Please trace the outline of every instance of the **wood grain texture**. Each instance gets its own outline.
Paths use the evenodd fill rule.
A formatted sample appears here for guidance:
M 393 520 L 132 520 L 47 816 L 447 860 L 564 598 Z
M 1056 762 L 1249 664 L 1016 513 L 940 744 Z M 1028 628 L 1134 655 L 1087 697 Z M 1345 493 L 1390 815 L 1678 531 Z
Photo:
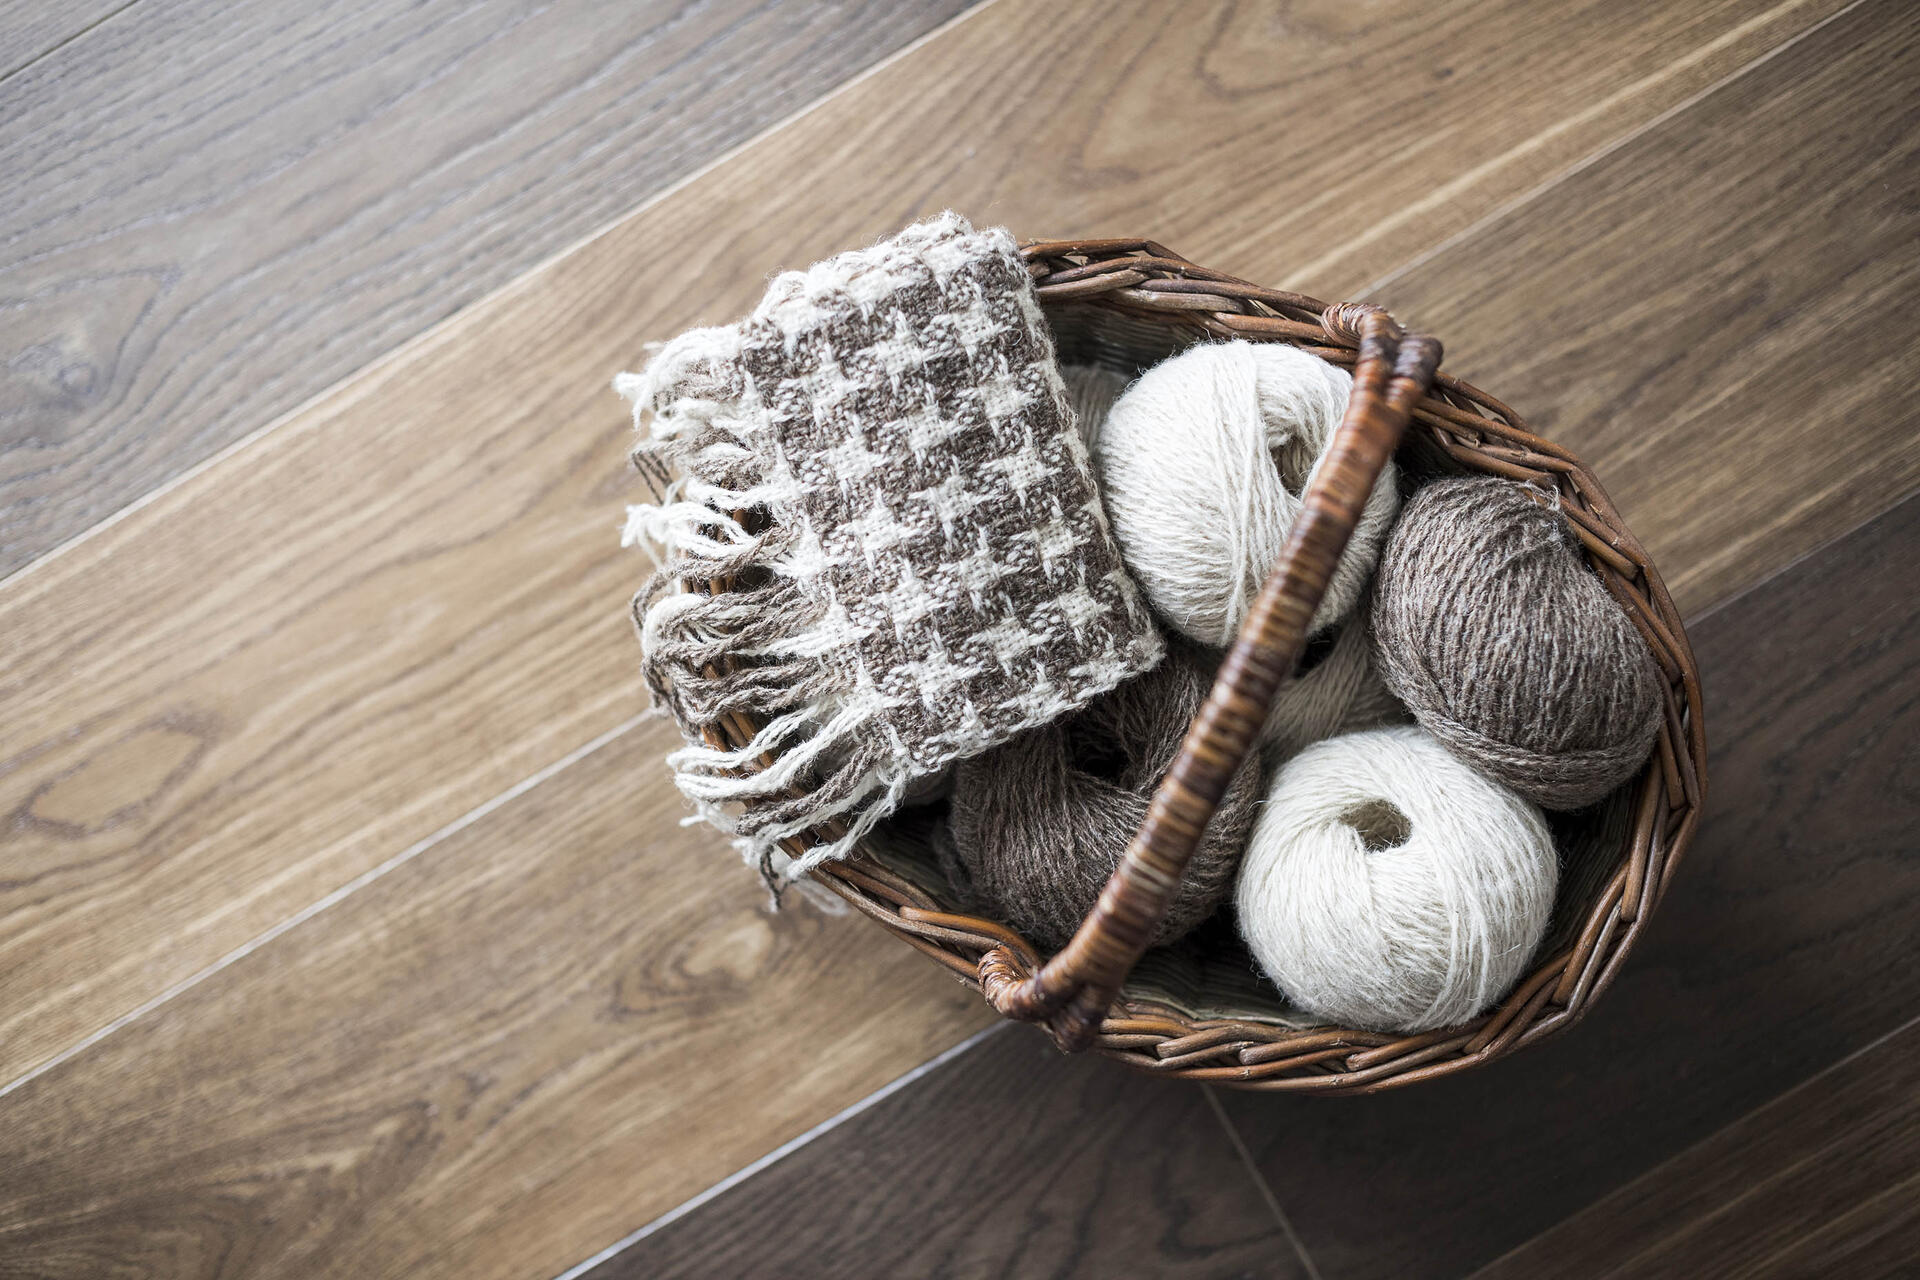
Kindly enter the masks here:
M 127 8 L 139 0 L 63 0 L 59 3 L 48 3 L 44 0 L 0 0 L 0 81 L 15 74 L 99 22 Z
M 666 1224 L 586 1273 L 586 1280 L 673 1280 L 726 1275 L 807 1280 L 827 1276 L 1051 1277 L 1306 1277 L 1307 1271 L 1201 1089 L 1142 1077 L 1113 1063 L 1064 1057 L 1031 1029 L 1007 1027 L 692 1212 Z
M 0 1276 L 56 1277 L 550 1277 L 874 1089 L 985 1023 L 975 995 L 862 921 L 797 910 L 769 916 L 748 870 L 718 863 L 708 842 L 674 824 L 680 806 L 654 780 L 669 731 L 659 721 L 618 740 L 399 868 L 176 998 L 163 1016 L 141 1019 L 0 1100 Z M 1225 1213 L 1202 1226 L 1230 1232 Z
M 1896 0 L 1874 0 L 1853 10 L 1567 181 L 1386 283 L 1379 300 L 1446 339 L 1449 363 L 1523 411 L 1540 431 L 1595 464 L 1621 512 L 1663 570 L 1682 611 L 1697 610 L 1869 518 L 1920 483 L 1920 410 L 1909 391 L 1914 354 L 1920 343 L 1920 9 Z
M 1333 1107 L 1239 1094 L 1225 1100 L 1310 1256 L 1326 1279 L 1455 1277 L 1500 1256 L 1920 1012 L 1920 972 L 1912 965 L 1914 921 L 1920 914 L 1920 716 L 1920 605 L 1910 569 L 1920 555 L 1920 496 L 1690 626 L 1711 718 L 1713 785 L 1701 833 L 1629 963 L 1580 1029 L 1496 1065 L 1405 1091 Z
M 1829 1276 L 1860 1280 L 1909 1276 L 1920 1253 L 1920 1022 L 1911 1025 L 1827 1070 L 1476 1273 L 1475 1280 L 1561 1280 L 1605 1276 L 1718 1280 Z
M 606 381 L 651 339 L 745 310 L 772 264 L 804 262 L 949 203 L 1026 228 L 1090 233 L 1154 225 L 1184 249 L 1261 279 L 1359 235 L 1354 256 L 1321 268 L 1329 293 L 1355 288 L 1378 255 L 1420 244 L 1396 219 L 1437 172 L 1481 174 L 1451 197 L 1430 234 L 1492 207 L 1575 140 L 1600 141 L 1816 16 L 1821 6 L 1567 5 L 1558 24 L 1521 0 L 1481 0 L 1461 12 L 1509 33 L 1493 50 L 1466 24 L 1403 0 L 1350 26 L 1248 25 L 1253 11 L 997 4 L 343 386 L 252 445 L 0 588 L 0 639 L 12 658 L 0 676 L 0 860 L 0 1080 L 27 1070 L 629 716 L 641 698 L 623 601 L 643 568 L 612 544 L 621 499 L 635 492 L 624 468 L 625 418 Z M 1417 112 L 1424 181 L 1389 140 L 1406 137 Z M 1061 47 L 1032 38 L 1041 27 L 1089 33 Z M 927 147 L 927 138 L 994 138 L 994 147 Z M 1566 30 L 1590 32 L 1575 54 Z
M 864 3 L 703 0 L 668 5 L 495 0 L 457 5 L 205 1 L 138 4 L 0 83 L 0 170 L 9 176 L 0 218 L 0 574 L 7 573 L 563 248 L 960 11 L 966 0 L 868 0 Z M 85 26 L 87 7 L 44 6 L 31 31 L 59 17 Z

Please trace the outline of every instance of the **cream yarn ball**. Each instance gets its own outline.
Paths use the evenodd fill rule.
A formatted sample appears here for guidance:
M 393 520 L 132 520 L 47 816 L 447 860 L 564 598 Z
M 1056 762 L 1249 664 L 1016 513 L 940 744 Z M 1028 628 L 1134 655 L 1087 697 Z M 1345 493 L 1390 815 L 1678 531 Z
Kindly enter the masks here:
M 1158 614 L 1190 638 L 1216 648 L 1230 644 L 1278 557 L 1301 502 L 1301 495 L 1341 418 L 1352 385 L 1349 373 L 1289 345 L 1238 341 L 1200 344 L 1147 370 L 1112 406 L 1091 445 L 1106 512 L 1126 565 Z M 1369 498 L 1314 619 L 1316 630 L 1344 618 L 1359 601 L 1399 502 L 1395 468 L 1390 462 Z
M 1258 963 L 1297 1005 L 1336 1026 L 1412 1033 L 1457 1024 L 1491 1006 L 1522 976 L 1550 920 L 1558 872 L 1553 840 L 1537 807 L 1463 763 L 1418 725 L 1353 733 L 1311 745 L 1279 770 L 1247 849 L 1235 891 L 1240 929 Z

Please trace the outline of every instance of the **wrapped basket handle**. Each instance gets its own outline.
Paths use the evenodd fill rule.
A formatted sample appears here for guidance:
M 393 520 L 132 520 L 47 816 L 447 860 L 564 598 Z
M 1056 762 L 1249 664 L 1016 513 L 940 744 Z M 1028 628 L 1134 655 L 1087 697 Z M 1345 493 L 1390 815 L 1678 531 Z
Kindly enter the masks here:
M 989 1003 L 1005 1017 L 1044 1023 L 1062 1050 L 1077 1052 L 1092 1045 L 1112 1003 L 1172 903 L 1187 864 L 1231 779 L 1252 749 L 1278 687 L 1296 666 L 1314 613 L 1376 480 L 1399 442 L 1415 405 L 1427 393 L 1441 359 L 1441 344 L 1430 337 L 1404 334 L 1384 309 L 1350 302 L 1327 308 L 1321 323 L 1333 341 L 1357 345 L 1352 391 L 1341 423 L 1305 494 L 1276 566 L 1264 584 L 1168 771 L 1154 793 L 1148 812 L 1092 911 L 1063 949 L 1031 975 L 1009 947 L 994 947 L 979 960 L 979 980 Z

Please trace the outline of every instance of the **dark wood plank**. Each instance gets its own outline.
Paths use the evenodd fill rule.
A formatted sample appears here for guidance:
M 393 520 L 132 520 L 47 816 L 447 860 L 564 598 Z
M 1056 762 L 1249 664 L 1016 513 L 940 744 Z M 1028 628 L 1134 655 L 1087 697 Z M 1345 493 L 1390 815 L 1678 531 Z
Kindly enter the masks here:
M 1920 558 L 1920 496 L 1697 622 L 1690 630 L 1704 677 L 1713 771 L 1708 820 L 1634 955 L 1582 1027 L 1485 1069 L 1346 1104 L 1235 1095 L 1227 1104 L 1311 1256 L 1326 1279 L 1454 1277 L 1511 1249 L 1920 1012 L 1920 973 L 1911 962 L 1920 909 L 1920 699 L 1920 601 L 1911 568 Z
M 1200 1088 L 1142 1077 L 1114 1063 L 1065 1059 L 1031 1029 L 1008 1027 L 713 1199 L 641 1238 L 584 1274 L 587 1280 L 658 1280 L 718 1276 L 805 1278 L 833 1276 L 1117 1277 L 1304 1277 L 1308 1273 Z
M 854 4 L 723 0 L 625 5 L 494 0 L 458 6 L 205 0 L 137 5 L 0 83 L 0 169 L 8 178 L 0 213 L 0 575 L 14 569 L 561 249 L 963 9 L 966 0 L 869 0 Z
M 1920 9 L 1899 0 L 1871 0 L 1526 205 L 1387 282 L 1380 300 L 1448 341 L 1447 366 L 1515 404 L 1542 432 L 1596 465 L 1617 505 L 1667 576 L 1683 613 L 1703 607 L 1867 519 L 1920 483 L 1920 404 L 1910 392 L 1914 353 L 1920 341 Z
M 1910 1275 L 1920 1252 L 1920 1021 L 1809 1080 L 1475 1274 L 1475 1280 L 1567 1280 L 1615 1273 L 1649 1280 L 1829 1276 L 1859 1280 Z
M 1456 14 L 1405 0 L 1299 33 L 1242 6 L 1119 9 L 1086 0 L 1072 8 L 1024 1 L 992 5 L 362 373 L 253 442 L 0 587 L 0 1006 L 0 1081 L 14 1079 L 633 715 L 643 700 L 625 599 L 645 575 L 644 556 L 613 544 L 622 501 L 637 491 L 624 454 L 630 426 L 608 378 L 642 358 L 644 341 L 744 311 L 764 289 L 766 272 L 873 238 L 946 204 L 1032 232 L 1180 228 L 1180 249 L 1265 280 L 1321 253 L 1330 293 L 1357 287 L 1379 254 L 1412 252 L 1538 180 L 1570 145 L 1597 146 L 1812 20 L 1834 0 L 1745 1 L 1698 10 L 1654 0 L 1474 0 Z M 1446 187 L 1440 223 L 1401 221 L 1409 197 Z M 944 138 L 993 139 L 974 148 L 927 144 Z M 1088 32 L 1057 45 L 1035 31 Z
M 655 782 L 670 730 L 657 721 L 612 743 L 375 882 L 175 998 L 161 1016 L 142 1018 L 0 1099 L 0 1275 L 36 1276 L 501 1278 L 550 1277 L 885 1084 L 988 1023 L 978 997 L 859 918 L 829 918 L 807 909 L 768 915 L 753 877 L 702 833 L 675 825 L 681 805 Z M 1199 1241 L 1239 1238 L 1225 1212 L 1200 1218 Z
M 139 0 L 61 0 L 57 4 L 43 0 L 0 0 L 0 80 L 14 74 L 99 22 Z
M 1850 1280 L 1912 1280 L 1920 1254 L 1920 1181 L 1910 1157 L 1885 1184 L 1864 1188 L 1861 1199 L 1770 1258 L 1759 1273 L 1761 1280 L 1843 1276 Z M 1834 1163 L 1845 1161 L 1842 1152 Z

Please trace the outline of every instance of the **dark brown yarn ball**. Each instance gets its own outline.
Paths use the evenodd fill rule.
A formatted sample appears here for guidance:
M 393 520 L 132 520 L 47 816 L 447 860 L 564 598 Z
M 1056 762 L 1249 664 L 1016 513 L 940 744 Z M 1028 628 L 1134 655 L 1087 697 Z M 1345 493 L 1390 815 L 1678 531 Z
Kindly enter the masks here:
M 1548 809 L 1574 809 L 1597 800 L 1634 775 L 1647 760 L 1663 716 L 1662 676 L 1642 635 L 1587 563 L 1563 515 L 1537 502 L 1529 488 L 1500 478 L 1445 479 L 1423 486 L 1407 504 L 1380 558 L 1371 621 L 1380 675 L 1426 729 L 1463 760 Z
M 1206 658 L 1188 647 L 1170 645 L 1169 655 L 1154 671 L 1119 686 L 1070 717 L 1027 732 L 988 754 L 958 763 L 954 776 L 948 839 L 941 854 L 956 890 L 1039 946 L 1057 948 L 1069 939 L 1087 915 L 1145 817 L 1151 797 L 1213 681 Z M 1187 869 L 1179 893 L 1152 940 L 1157 946 L 1181 937 L 1213 912 L 1231 890 L 1260 796 L 1258 767 L 1251 759 L 1234 778 Z

